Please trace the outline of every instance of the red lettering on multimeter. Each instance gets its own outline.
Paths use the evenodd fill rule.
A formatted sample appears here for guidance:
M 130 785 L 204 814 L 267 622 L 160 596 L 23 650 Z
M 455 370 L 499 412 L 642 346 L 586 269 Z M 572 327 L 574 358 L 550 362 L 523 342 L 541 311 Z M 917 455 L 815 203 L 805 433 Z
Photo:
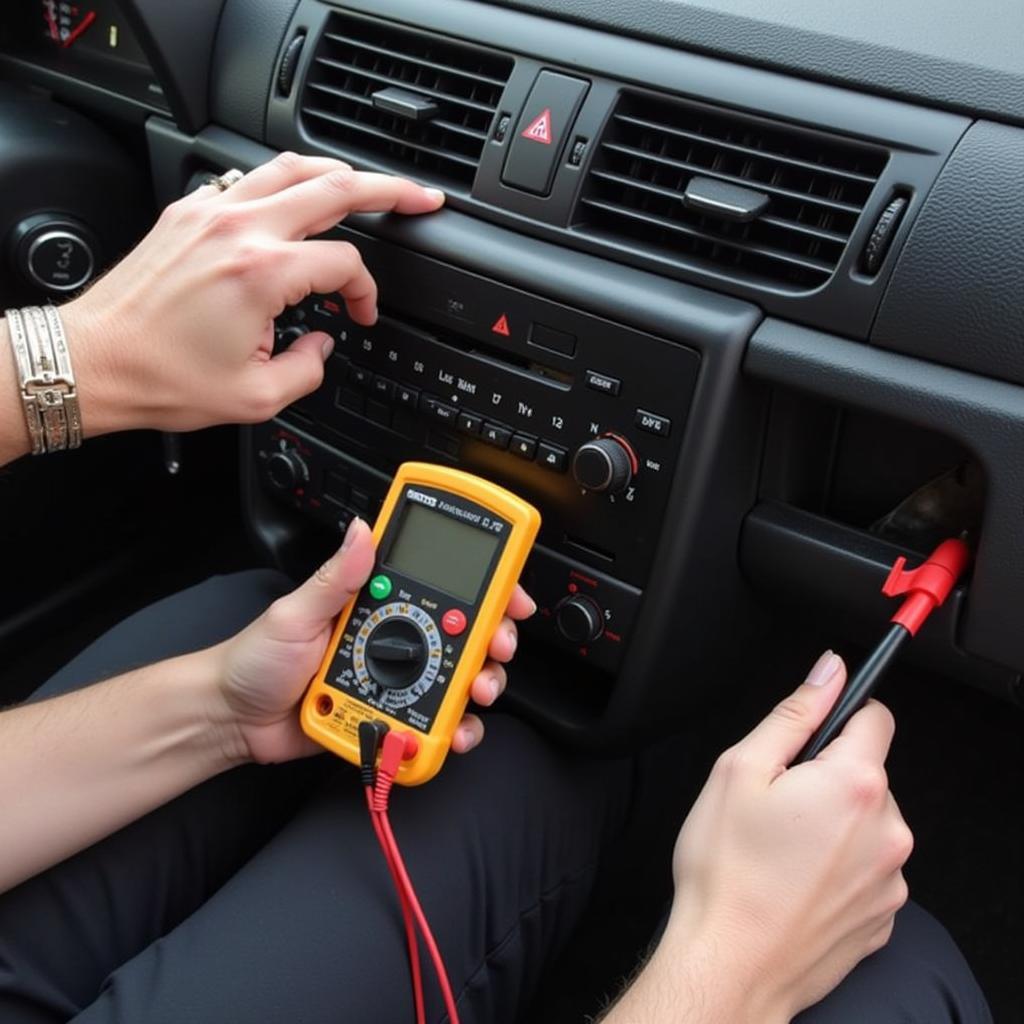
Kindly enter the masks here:
M 359 722 L 380 722 L 390 730 L 411 734 L 417 742 L 416 754 L 401 762 L 395 781 L 411 786 L 428 780 L 440 769 L 467 704 L 471 682 L 485 661 L 489 643 L 501 620 L 540 525 L 538 511 L 508 490 L 465 472 L 424 463 L 407 463 L 399 468 L 374 529 L 378 557 L 369 581 L 341 613 L 320 667 L 302 704 L 301 725 L 311 738 L 354 764 L 360 764 L 359 746 L 353 733 Z

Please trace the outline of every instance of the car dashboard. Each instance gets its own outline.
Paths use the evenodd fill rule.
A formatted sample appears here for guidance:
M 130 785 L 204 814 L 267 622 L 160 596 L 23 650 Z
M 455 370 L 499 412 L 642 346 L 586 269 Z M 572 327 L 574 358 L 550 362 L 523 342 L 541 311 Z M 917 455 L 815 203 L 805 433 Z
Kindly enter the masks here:
M 741 4 L 716 12 L 662 0 L 633 4 L 384 0 L 234 0 L 164 4 L 125 0 L 114 13 L 49 2 L 22 4 L 0 38 L 0 72 L 142 129 L 159 203 L 169 202 L 212 173 L 253 166 L 285 150 L 336 156 L 361 169 L 404 174 L 446 191 L 446 209 L 428 218 L 353 215 L 329 235 L 356 243 L 381 288 L 381 320 L 369 330 L 349 321 L 338 296 L 313 295 L 278 319 L 277 349 L 314 328 L 337 339 L 322 388 L 268 422 L 242 431 L 239 457 L 245 524 L 266 557 L 296 575 L 323 556 L 354 514 L 373 519 L 397 464 L 415 458 L 468 469 L 510 487 L 539 507 L 544 523 L 524 580 L 540 607 L 517 662 L 512 700 L 552 732 L 583 747 L 619 750 L 698 712 L 743 665 L 774 612 L 836 624 L 855 641 L 873 636 L 888 610 L 878 590 L 897 554 L 924 555 L 943 532 L 968 533 L 977 549 L 973 574 L 936 616 L 912 652 L 920 664 L 1018 701 L 1024 649 L 1018 618 L 1024 594 L 1024 481 L 1017 467 L 1024 436 L 1022 269 L 1013 255 L 1024 219 L 1022 66 L 1008 67 L 991 32 L 992 66 L 975 76 L 958 57 L 955 33 L 930 29 L 918 50 L 907 39 L 912 10 L 897 15 L 889 37 L 858 26 L 825 27 L 786 4 L 769 23 Z

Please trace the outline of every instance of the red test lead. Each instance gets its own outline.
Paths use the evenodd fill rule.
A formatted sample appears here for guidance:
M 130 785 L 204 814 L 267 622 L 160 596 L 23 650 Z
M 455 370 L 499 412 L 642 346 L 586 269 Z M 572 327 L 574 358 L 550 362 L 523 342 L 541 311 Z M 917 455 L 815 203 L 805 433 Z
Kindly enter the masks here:
M 848 721 L 867 701 L 905 641 L 916 634 L 933 610 L 943 604 L 970 562 L 971 553 L 966 543 L 959 539 L 949 539 L 942 542 L 920 566 L 912 570 L 905 569 L 906 558 L 901 556 L 894 564 L 882 588 L 885 596 L 894 597 L 906 594 L 906 598 L 891 620 L 893 624 L 876 648 L 872 651 L 840 695 L 828 716 L 793 762 L 799 764 L 814 758 L 840 733 Z

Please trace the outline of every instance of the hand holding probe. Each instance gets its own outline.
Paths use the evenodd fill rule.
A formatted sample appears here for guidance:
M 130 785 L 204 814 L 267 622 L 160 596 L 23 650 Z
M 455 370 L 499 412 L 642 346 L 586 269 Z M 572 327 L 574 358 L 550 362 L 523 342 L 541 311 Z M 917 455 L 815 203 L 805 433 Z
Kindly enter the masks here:
M 872 694 L 905 642 L 916 634 L 932 611 L 943 603 L 970 562 L 970 549 L 962 539 L 948 539 L 940 544 L 917 569 L 905 570 L 906 558 L 902 556 L 895 562 L 882 588 L 883 594 L 892 598 L 907 593 L 906 599 L 890 620 L 892 624 L 880 643 L 873 649 L 843 690 L 828 716 L 794 760 L 794 765 L 813 759 L 840 733 L 853 714 L 863 706 Z

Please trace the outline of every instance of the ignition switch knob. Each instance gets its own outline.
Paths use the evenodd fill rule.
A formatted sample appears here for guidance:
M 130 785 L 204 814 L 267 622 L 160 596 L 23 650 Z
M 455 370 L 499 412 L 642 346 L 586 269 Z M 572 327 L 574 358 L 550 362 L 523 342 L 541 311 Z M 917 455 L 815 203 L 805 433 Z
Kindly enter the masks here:
M 299 453 L 292 449 L 273 452 L 265 462 L 265 472 L 268 480 L 273 487 L 282 491 L 289 491 L 307 482 L 309 478 L 309 469 Z
M 636 470 L 636 457 L 625 441 L 617 437 L 608 435 L 594 439 L 582 445 L 575 453 L 572 464 L 572 472 L 576 481 L 587 490 L 616 494 L 626 489 L 632 480 Z
M 396 618 L 384 621 L 373 630 L 366 641 L 366 658 L 369 674 L 378 685 L 390 689 L 403 689 L 417 680 L 423 672 L 427 659 L 427 649 L 423 635 L 417 626 L 407 619 Z
M 555 619 L 557 627 L 564 638 L 575 644 L 584 644 L 592 642 L 600 637 L 604 630 L 604 617 L 601 609 L 591 598 L 578 594 L 565 597 L 555 608 Z

